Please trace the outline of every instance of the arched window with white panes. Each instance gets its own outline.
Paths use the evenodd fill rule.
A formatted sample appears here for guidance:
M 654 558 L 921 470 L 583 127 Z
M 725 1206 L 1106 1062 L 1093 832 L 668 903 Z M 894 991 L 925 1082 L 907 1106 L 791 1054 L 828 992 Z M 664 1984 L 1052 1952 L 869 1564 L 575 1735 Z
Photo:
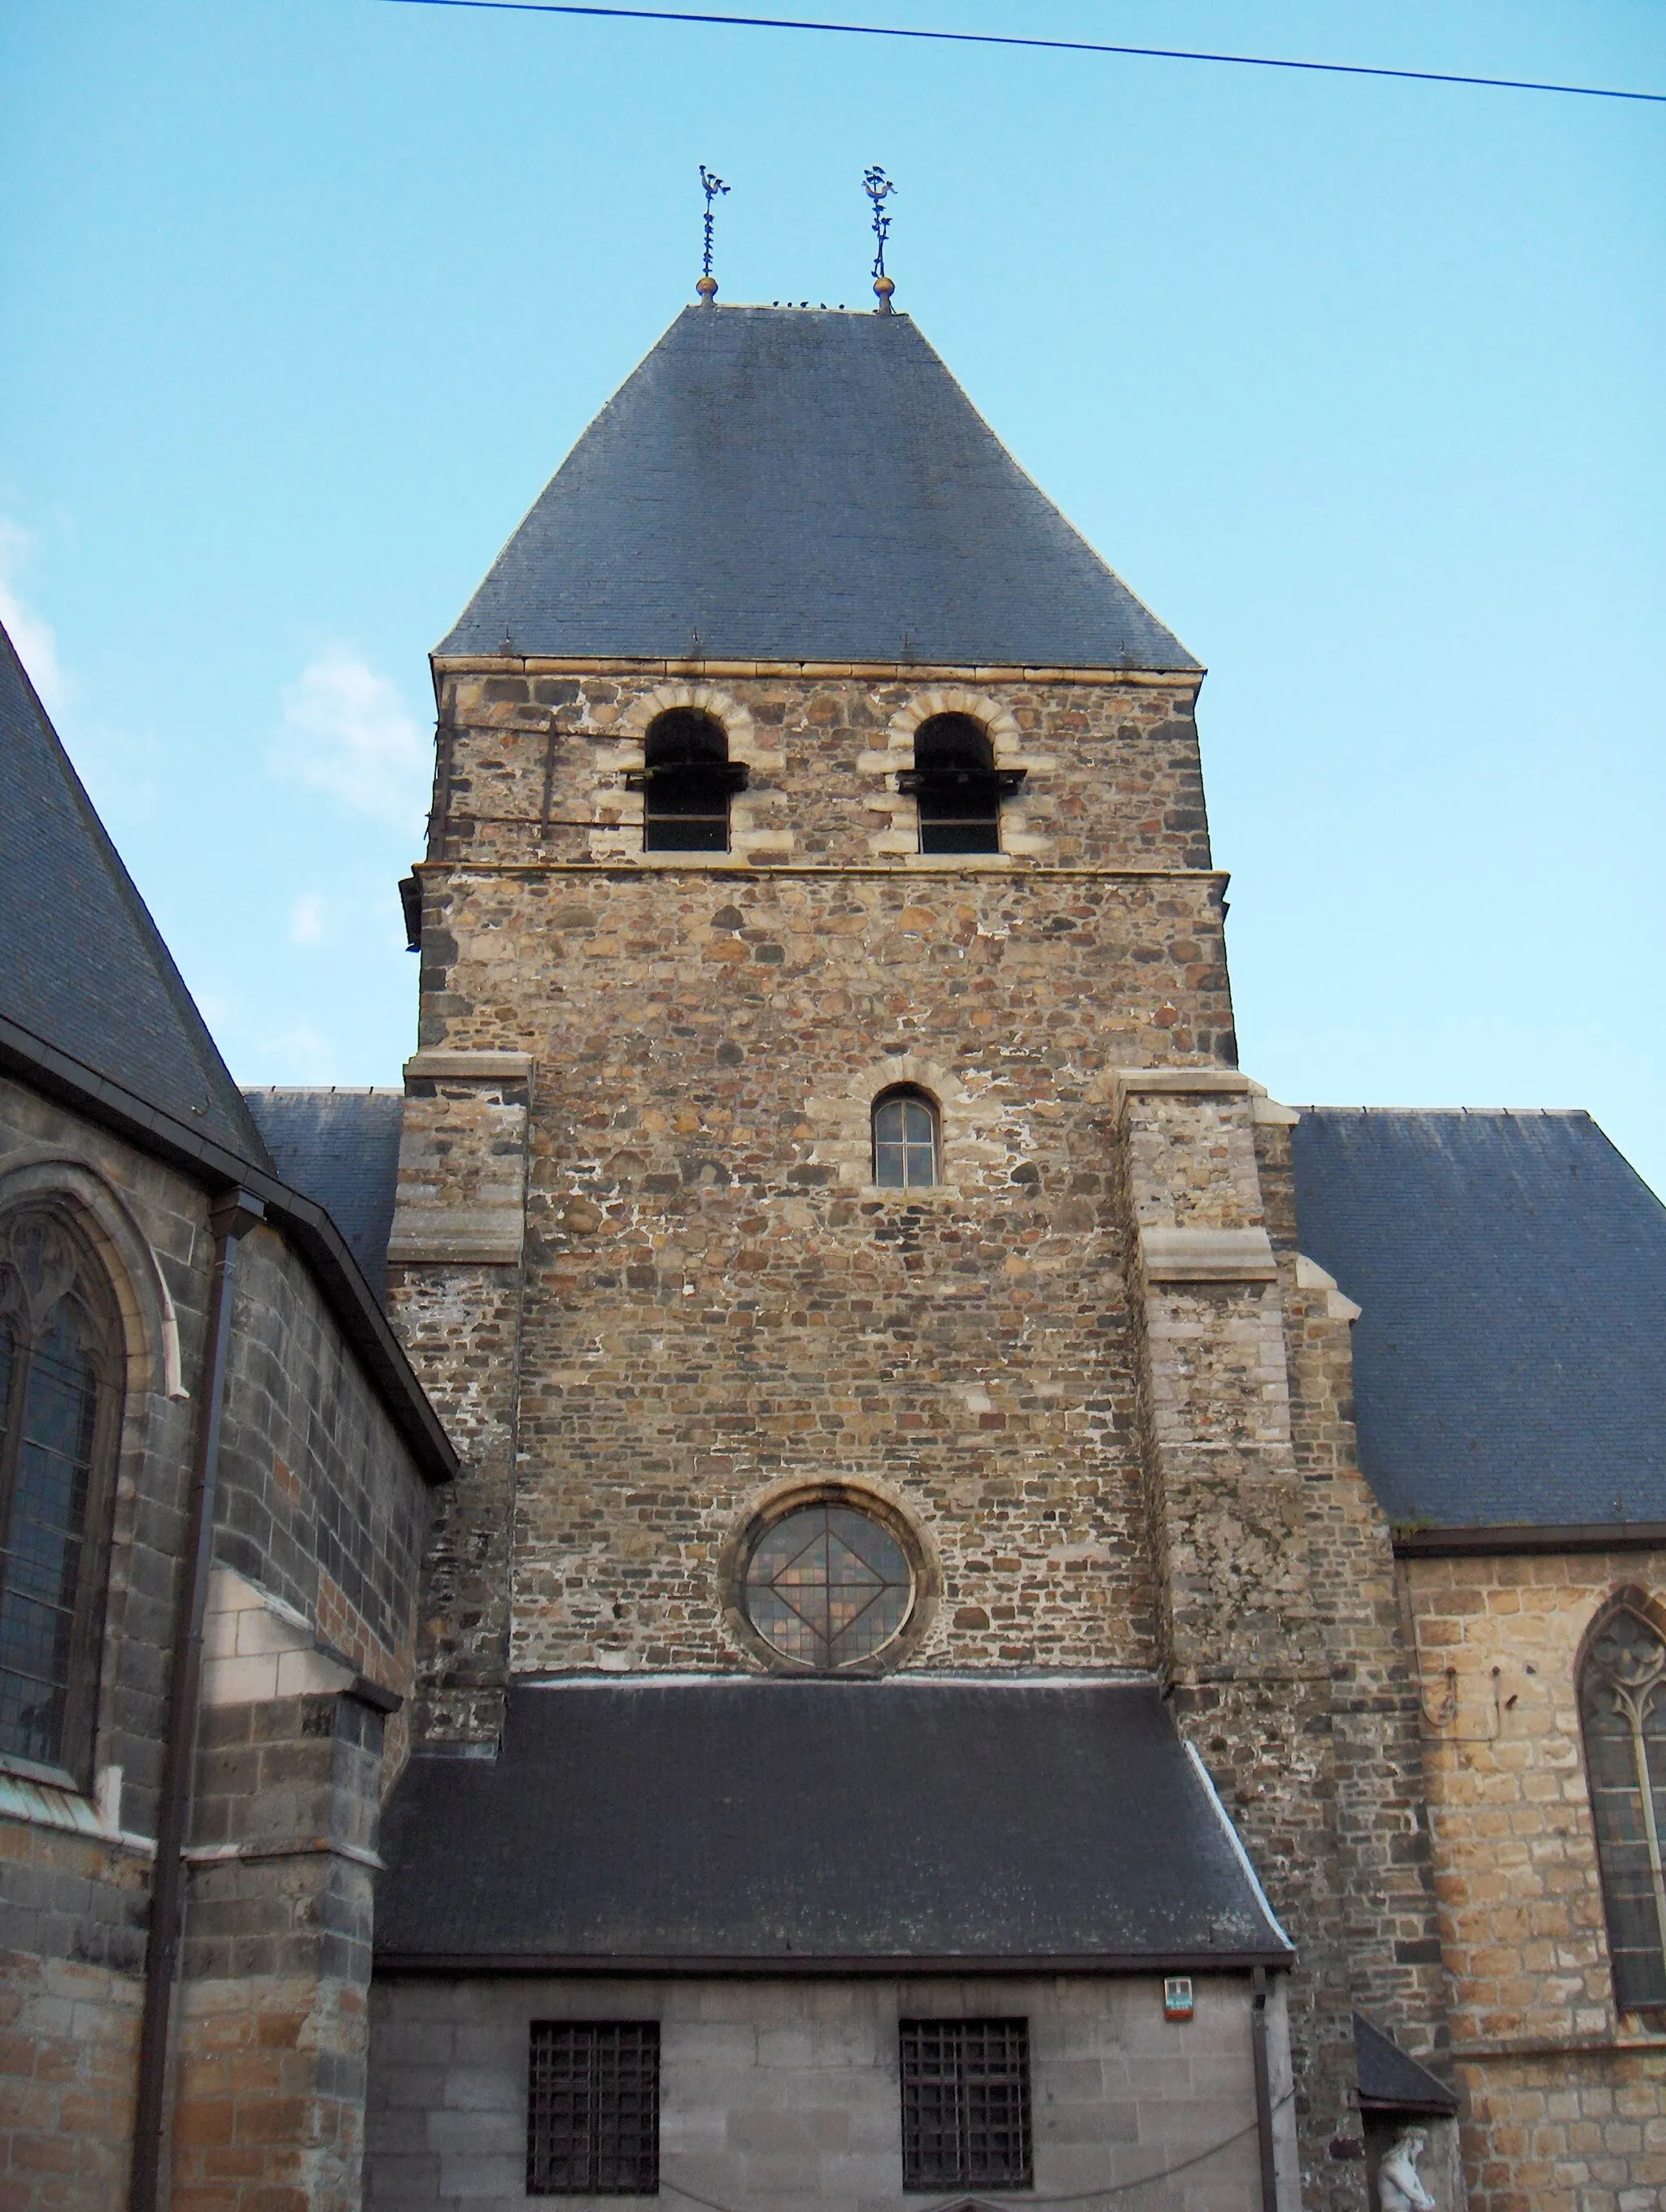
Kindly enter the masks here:
M 1640 1607 L 1621 1597 L 1595 1626 L 1580 1664 L 1579 1696 L 1589 1782 L 1616 2003 L 1623 2012 L 1666 2013 L 1666 1641 Z
M 924 1092 L 912 1086 L 897 1086 L 881 1094 L 873 1103 L 872 1119 L 873 1182 L 881 1188 L 914 1189 L 932 1187 L 940 1180 L 940 1126 L 936 1105 Z

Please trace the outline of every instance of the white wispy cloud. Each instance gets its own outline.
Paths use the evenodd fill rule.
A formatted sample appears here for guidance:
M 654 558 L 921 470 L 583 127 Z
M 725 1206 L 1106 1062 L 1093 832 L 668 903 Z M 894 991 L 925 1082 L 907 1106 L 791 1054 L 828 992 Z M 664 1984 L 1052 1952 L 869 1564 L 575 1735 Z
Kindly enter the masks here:
M 15 580 L 26 563 L 33 542 L 31 532 L 8 519 L 0 515 L 0 617 L 48 713 L 58 718 L 67 705 L 70 690 L 58 659 L 55 634 L 50 623 L 34 613 L 19 594 Z
M 289 932 L 290 943 L 301 946 L 315 946 L 324 942 L 325 935 L 325 902 L 322 895 L 316 892 L 307 892 L 297 896 L 291 908 Z
M 404 707 L 393 684 L 344 647 L 331 647 L 314 658 L 283 696 L 286 744 L 273 763 L 282 772 L 293 773 L 358 811 L 411 835 L 419 829 L 427 806 L 430 785 L 430 748 L 425 734 Z

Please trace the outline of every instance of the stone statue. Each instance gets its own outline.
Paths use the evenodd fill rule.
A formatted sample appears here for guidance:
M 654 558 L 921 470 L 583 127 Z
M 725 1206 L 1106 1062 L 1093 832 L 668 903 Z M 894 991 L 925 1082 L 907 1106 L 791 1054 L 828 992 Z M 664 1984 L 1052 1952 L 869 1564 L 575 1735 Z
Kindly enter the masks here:
M 1417 2161 L 1428 2146 L 1426 2131 L 1420 2127 L 1405 2128 L 1383 2160 L 1377 2174 L 1382 2212 L 1438 2212 L 1437 2201 L 1424 2186 L 1417 2171 Z

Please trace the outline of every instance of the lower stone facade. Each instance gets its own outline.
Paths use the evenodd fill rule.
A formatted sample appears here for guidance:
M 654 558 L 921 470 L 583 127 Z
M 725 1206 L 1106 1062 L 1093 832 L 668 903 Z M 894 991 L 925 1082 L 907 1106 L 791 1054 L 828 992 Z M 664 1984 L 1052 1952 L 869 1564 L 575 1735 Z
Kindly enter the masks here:
M 169 2042 L 173 2169 L 161 2191 L 170 2212 L 356 2212 L 359 2203 L 372 1898 L 380 1796 L 403 1753 L 429 1482 L 300 1247 L 269 1218 L 239 1245 L 227 1363 L 194 1817 L 186 1859 L 185 1940 Z M 0 1753 L 0 2212 L 109 2212 L 127 2203 L 168 1706 L 169 1660 L 179 1624 L 188 1489 L 205 1389 L 213 1235 L 204 1185 L 57 1100 L 0 1078 L 0 1224 L 22 1210 L 66 1224 L 107 1279 L 117 1327 L 104 1524 L 88 1532 L 103 1562 L 90 1659 L 77 1684 L 90 1711 L 87 1757 L 61 1766 Z
M 142 1993 L 143 1917 L 150 1875 L 147 1859 L 119 1845 L 35 1825 L 0 1821 L 0 1883 L 12 1911 L 14 1947 L 0 1954 L 0 2212 L 106 2212 L 121 2201 L 126 2177 Z
M 1469 2212 L 1652 2212 L 1666 2200 L 1666 2037 L 1649 2018 L 1619 2012 L 1614 2003 L 1578 1713 L 1577 1666 L 1589 1628 L 1618 1592 L 1666 1593 L 1666 1552 L 1615 1551 L 1406 1558 L 1400 1563 L 1422 1679 L 1425 1787 L 1432 1826 L 1456 2085 L 1467 2100 L 1462 2134 Z
M 690 2194 L 727 2212 L 903 2212 L 922 2197 L 903 2191 L 897 2021 L 901 2018 L 1023 2017 L 1030 2022 L 1035 2197 L 1086 2195 L 1170 2176 L 1141 2201 L 1172 2212 L 1260 2212 L 1261 2178 L 1248 1979 L 1225 1976 L 1197 1980 L 1193 2020 L 1165 2020 L 1161 1979 L 1051 1977 L 935 1979 L 410 1978 L 374 1984 L 365 2197 L 371 2212 L 504 2212 L 525 2203 L 530 2025 L 548 2020 L 658 2021 L 661 2038 L 661 2192 L 675 2203 Z M 1269 2037 L 1282 2212 L 1298 2207 L 1283 1993 L 1274 1990 Z M 574 2212 L 601 2212 L 617 2198 L 573 2198 Z

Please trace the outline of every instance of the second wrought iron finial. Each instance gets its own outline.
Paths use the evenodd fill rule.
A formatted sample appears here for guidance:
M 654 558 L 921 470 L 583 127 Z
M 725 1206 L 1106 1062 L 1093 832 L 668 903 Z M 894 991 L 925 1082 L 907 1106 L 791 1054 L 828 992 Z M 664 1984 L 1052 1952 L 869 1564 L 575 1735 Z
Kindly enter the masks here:
M 873 265 L 873 289 L 879 301 L 879 313 L 891 313 L 891 298 L 895 289 L 894 283 L 885 269 L 885 250 L 891 218 L 884 203 L 897 188 L 881 167 L 874 166 L 864 172 L 864 186 L 873 206 L 873 226 L 876 241 L 876 252 Z
M 699 171 L 704 195 L 702 273 L 695 288 L 705 305 L 711 305 L 719 289 L 713 273 L 714 204 L 716 198 L 729 191 L 730 186 L 701 163 Z

